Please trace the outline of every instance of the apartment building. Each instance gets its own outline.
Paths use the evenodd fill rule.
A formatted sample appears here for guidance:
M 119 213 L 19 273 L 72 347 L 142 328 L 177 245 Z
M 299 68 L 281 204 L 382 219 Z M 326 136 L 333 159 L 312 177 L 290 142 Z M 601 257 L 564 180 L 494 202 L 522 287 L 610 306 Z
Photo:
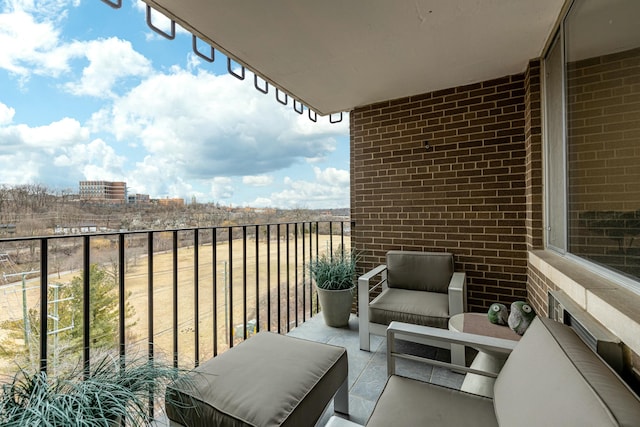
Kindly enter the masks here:
M 99 203 L 119 204 L 123 204 L 127 202 L 127 189 L 126 182 L 96 181 L 79 181 L 79 196 L 81 200 Z

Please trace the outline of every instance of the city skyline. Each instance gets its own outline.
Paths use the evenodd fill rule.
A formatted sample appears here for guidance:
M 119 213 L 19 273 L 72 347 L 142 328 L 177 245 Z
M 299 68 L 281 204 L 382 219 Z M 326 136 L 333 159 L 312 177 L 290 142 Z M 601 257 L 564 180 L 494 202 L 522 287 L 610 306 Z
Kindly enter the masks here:
M 215 62 L 211 64 L 198 58 L 191 49 L 191 35 L 179 28 L 175 40 L 169 41 L 154 33 L 145 23 L 145 4 L 139 1 L 124 1 L 121 10 L 114 10 L 101 2 L 72 0 L 50 2 L 2 1 L 0 13 L 0 138 L 0 185 L 40 184 L 59 189 L 76 189 L 81 180 L 126 181 L 129 191 L 157 198 L 180 198 L 238 206 L 293 208 L 340 208 L 349 206 L 349 154 L 348 113 L 339 124 L 331 124 L 328 117 L 319 117 L 316 123 L 295 112 L 290 98 L 287 107 L 277 103 L 273 86 L 266 96 L 254 88 L 253 74 L 247 71 L 245 81 L 228 74 L 226 57 L 216 51 Z M 153 13 L 154 25 L 165 28 L 167 23 L 161 15 Z

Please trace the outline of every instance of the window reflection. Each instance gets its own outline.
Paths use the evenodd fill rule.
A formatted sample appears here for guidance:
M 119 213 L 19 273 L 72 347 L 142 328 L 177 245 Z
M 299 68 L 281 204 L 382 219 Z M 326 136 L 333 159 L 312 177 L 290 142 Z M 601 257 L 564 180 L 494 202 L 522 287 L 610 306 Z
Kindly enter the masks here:
M 565 40 L 567 160 L 568 200 L 567 208 L 569 252 L 635 278 L 640 278 L 640 26 L 637 21 L 640 16 L 640 2 L 636 0 L 585 0 L 575 2 L 565 22 L 564 29 Z

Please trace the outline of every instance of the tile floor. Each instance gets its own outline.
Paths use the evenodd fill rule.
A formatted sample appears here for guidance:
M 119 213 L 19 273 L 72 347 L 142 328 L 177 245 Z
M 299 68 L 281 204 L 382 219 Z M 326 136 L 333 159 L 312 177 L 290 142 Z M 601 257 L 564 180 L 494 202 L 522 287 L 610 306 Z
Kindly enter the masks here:
M 386 341 L 383 337 L 371 336 L 371 352 L 361 351 L 359 347 L 358 324 L 358 319 L 355 315 L 351 316 L 348 327 L 342 328 L 326 327 L 321 312 L 289 332 L 288 335 L 344 347 L 347 349 L 349 368 L 349 397 L 350 413 L 348 419 L 356 423 L 364 425 L 372 412 L 376 401 L 386 382 L 387 375 L 386 360 Z M 396 367 L 398 374 L 460 389 L 464 376 L 439 367 L 434 367 L 416 362 L 405 360 L 397 360 Z M 402 343 L 398 343 L 398 349 L 410 353 L 449 362 L 449 351 L 412 343 Z M 333 413 L 333 403 L 330 403 L 317 425 L 324 426 Z M 168 425 L 166 418 L 155 422 L 153 427 L 164 427 Z
M 371 336 L 371 352 L 359 350 L 358 318 L 352 314 L 348 328 L 332 328 L 326 326 L 320 313 L 291 331 L 288 335 L 345 347 L 347 351 L 349 367 L 349 387 L 350 411 L 349 420 L 362 425 L 366 423 L 385 384 L 387 376 L 386 361 L 386 341 L 383 337 Z M 398 360 L 396 367 L 398 374 L 459 389 L 465 376 L 444 369 L 406 360 Z M 414 354 L 445 361 L 449 361 L 449 351 L 412 343 L 398 343 L 398 349 Z M 323 427 L 334 411 L 332 402 L 318 424 Z

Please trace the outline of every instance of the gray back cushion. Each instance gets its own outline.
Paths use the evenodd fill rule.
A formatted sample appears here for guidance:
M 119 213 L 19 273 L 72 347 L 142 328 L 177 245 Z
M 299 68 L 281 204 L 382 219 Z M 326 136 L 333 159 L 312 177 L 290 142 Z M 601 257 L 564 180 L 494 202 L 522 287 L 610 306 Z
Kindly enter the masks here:
M 449 284 L 454 271 L 454 266 L 453 255 L 449 253 L 408 251 L 389 251 L 386 256 L 387 274 L 387 283 L 390 288 L 396 288 L 434 292 L 447 293 Z
M 640 426 L 640 400 L 627 386 L 569 327 L 549 319 L 536 317 L 507 361 L 494 384 L 494 405 L 499 425 L 544 425 L 573 426 Z

